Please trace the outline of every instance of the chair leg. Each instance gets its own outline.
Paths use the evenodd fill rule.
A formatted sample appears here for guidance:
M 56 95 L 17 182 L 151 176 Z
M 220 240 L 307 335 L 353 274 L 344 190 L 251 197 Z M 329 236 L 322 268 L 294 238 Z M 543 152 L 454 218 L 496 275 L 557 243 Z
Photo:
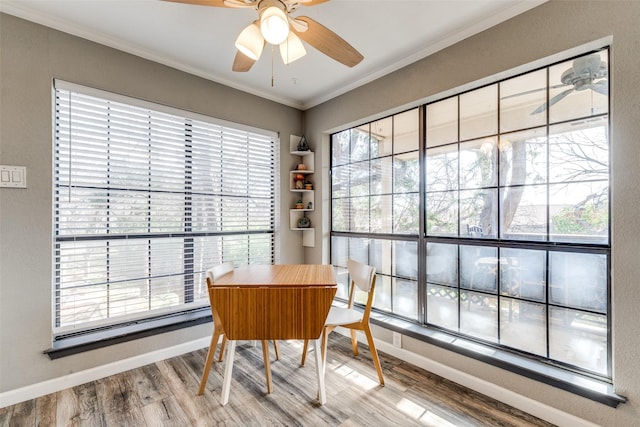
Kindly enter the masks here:
M 280 353 L 279 346 L 277 340 L 273 340 L 274 349 L 275 353 L 275 360 L 280 360 Z
M 202 395 L 203 394 L 213 361 L 219 338 L 222 333 L 219 328 L 214 328 L 214 330 L 208 351 L 205 363 L 204 369 L 199 388 L 198 395 Z
M 301 362 L 301 366 L 304 366 L 308 349 L 308 341 L 309 340 L 305 339 L 303 348 Z
M 224 374 L 224 378 L 222 390 L 222 394 L 221 403 L 223 406 L 227 404 L 229 399 L 230 389 L 230 385 L 232 374 L 233 365 L 235 352 L 236 342 L 235 340 L 231 340 L 227 351 L 225 365 Z
M 364 330 L 372 357 L 379 379 L 380 385 L 384 386 L 384 380 L 381 366 L 377 351 L 369 325 L 364 325 Z
M 227 340 L 226 335 L 224 335 L 223 338 L 220 349 L 219 357 L 218 361 L 220 361 L 220 363 L 223 359 L 224 352 Z
M 262 346 L 264 363 L 265 372 L 267 387 L 267 392 L 269 395 L 272 391 L 272 382 L 270 366 L 269 345 L 267 340 L 262 340 L 261 342 Z
M 357 338 L 355 329 L 351 329 L 350 331 L 351 337 L 352 346 L 354 357 L 359 355 L 358 349 Z
M 326 365 L 326 358 L 328 341 L 328 337 L 329 333 L 333 330 L 326 327 L 323 330 L 321 337 L 321 349 L 322 357 L 323 369 Z
M 318 395 L 319 403 L 323 406 L 326 402 L 326 391 L 324 379 L 325 373 L 325 362 L 321 354 L 322 352 L 320 343 L 320 339 L 316 339 L 318 340 L 314 340 L 315 354 L 318 385 Z M 324 341 L 324 337 L 322 340 Z

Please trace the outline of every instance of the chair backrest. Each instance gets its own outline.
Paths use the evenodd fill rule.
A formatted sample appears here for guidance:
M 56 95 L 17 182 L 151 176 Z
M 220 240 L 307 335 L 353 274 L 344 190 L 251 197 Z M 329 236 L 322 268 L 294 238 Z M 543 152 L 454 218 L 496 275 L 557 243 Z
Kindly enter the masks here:
M 207 286 L 212 286 L 219 278 L 228 273 L 232 271 L 234 267 L 233 262 L 229 261 L 217 265 L 207 270 L 206 275 Z
M 350 259 L 348 261 L 348 270 L 351 280 L 351 287 L 349 295 L 348 307 L 351 308 L 353 305 L 356 287 L 361 290 L 368 293 L 367 301 L 364 312 L 363 318 L 366 322 L 368 320 L 373 301 L 376 278 L 375 267 Z

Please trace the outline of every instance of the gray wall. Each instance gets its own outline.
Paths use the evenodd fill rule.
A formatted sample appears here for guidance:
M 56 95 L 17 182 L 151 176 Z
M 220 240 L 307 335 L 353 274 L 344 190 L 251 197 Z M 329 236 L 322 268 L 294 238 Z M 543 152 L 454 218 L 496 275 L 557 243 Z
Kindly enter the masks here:
M 611 85 L 612 225 L 613 341 L 614 383 L 617 392 L 629 398 L 629 402 L 614 409 L 462 356 L 410 339 L 402 340 L 405 348 L 441 363 L 577 416 L 607 426 L 640 425 L 640 324 L 638 310 L 640 303 L 638 240 L 640 229 L 640 104 L 640 25 L 640 1 L 551 1 L 449 48 L 305 112 L 305 130 L 311 140 L 324 142 L 316 149 L 316 159 L 323 159 L 324 163 L 316 165 L 316 169 L 327 167 L 329 146 L 327 133 L 411 106 L 462 86 L 477 85 L 479 81 L 534 62 L 541 66 L 540 60 L 580 46 L 611 37 Z M 327 244 L 322 248 L 306 249 L 306 262 L 319 262 L 327 257 Z M 377 338 L 384 339 L 391 334 L 378 329 Z M 324 218 L 314 218 L 328 224 L 326 209 Z
M 210 336 L 211 326 L 205 325 L 114 346 L 52 361 L 42 352 L 51 346 L 52 289 L 52 79 L 56 78 L 278 132 L 281 137 L 282 181 L 288 189 L 288 171 L 296 161 L 289 153 L 289 135 L 301 133 L 302 113 L 298 110 L 248 94 L 94 43 L 4 14 L 0 14 L 0 164 L 26 166 L 28 189 L 0 189 L 0 392 L 4 392 L 141 354 Z M 300 232 L 289 231 L 288 215 L 282 215 L 280 262 L 302 263 Z M 285 191 L 280 208 L 286 213 L 290 204 L 290 192 Z

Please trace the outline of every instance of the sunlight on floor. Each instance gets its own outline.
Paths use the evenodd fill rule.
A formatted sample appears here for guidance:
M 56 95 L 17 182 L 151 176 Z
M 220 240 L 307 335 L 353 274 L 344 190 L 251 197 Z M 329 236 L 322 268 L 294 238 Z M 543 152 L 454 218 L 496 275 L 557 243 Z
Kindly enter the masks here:
M 423 407 L 403 397 L 396 406 L 396 408 L 410 417 L 418 420 L 425 425 L 437 427 L 454 427 L 456 425 L 446 420 Z
M 376 388 L 379 384 L 378 382 L 356 371 L 352 368 L 347 365 L 343 364 L 333 364 L 327 361 L 327 369 L 333 371 L 339 375 L 345 378 L 360 388 L 364 390 L 370 390 Z

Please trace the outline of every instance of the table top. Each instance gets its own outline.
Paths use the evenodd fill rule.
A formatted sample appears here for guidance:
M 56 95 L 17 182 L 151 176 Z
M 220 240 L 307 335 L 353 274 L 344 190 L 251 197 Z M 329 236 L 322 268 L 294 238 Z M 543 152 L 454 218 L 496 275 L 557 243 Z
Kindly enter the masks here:
M 253 265 L 236 268 L 231 272 L 221 277 L 215 282 L 215 286 L 231 286 L 254 287 L 270 286 L 289 287 L 337 286 L 337 281 L 333 266 L 329 265 L 307 264 L 290 264 L 286 265 Z

